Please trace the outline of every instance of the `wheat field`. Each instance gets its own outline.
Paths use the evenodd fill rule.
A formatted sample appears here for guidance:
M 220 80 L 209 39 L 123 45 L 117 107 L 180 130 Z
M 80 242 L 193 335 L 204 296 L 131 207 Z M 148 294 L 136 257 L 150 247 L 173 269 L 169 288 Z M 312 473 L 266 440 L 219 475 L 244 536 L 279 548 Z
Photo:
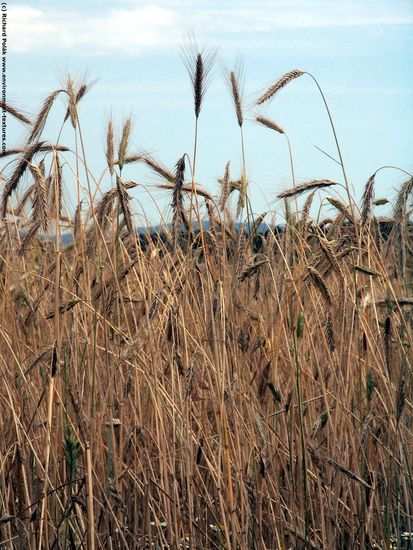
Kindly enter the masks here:
M 375 172 L 367 182 L 359 205 L 353 199 L 328 103 L 314 75 L 296 69 L 286 74 L 256 100 L 257 109 L 299 78 L 310 78 L 321 92 L 342 172 L 341 181 L 319 179 L 297 184 L 291 157 L 291 185 L 278 196 L 284 222 L 281 227 L 252 212 L 243 144 L 245 109 L 239 68 L 226 74 L 241 137 L 242 172 L 234 177 L 229 161 L 211 193 L 196 178 L 197 129 L 215 51 L 184 52 L 194 91 L 195 148 L 169 169 L 147 153 L 130 151 L 132 121 L 127 119 L 117 140 L 115 122 L 108 122 L 105 172 L 98 184 L 89 170 L 77 108 L 90 86 L 68 77 L 64 87 L 49 94 L 38 113 L 29 118 L 9 104 L 1 107 L 28 128 L 25 145 L 2 153 L 2 218 L 0 225 L 0 412 L 3 425 L 0 446 L 0 549 L 70 549 L 170 548 L 213 549 L 405 549 L 413 547 L 412 318 L 412 174 L 391 166 L 400 180 L 389 219 L 378 219 L 374 210 L 387 200 L 375 197 Z M 122 175 L 126 164 L 131 171 L 136 163 L 145 166 L 157 187 L 170 194 L 171 215 L 158 234 L 137 232 L 132 195 L 137 182 Z M 56 101 L 63 101 L 67 109 L 62 124 L 72 126 L 73 143 L 64 143 L 44 131 Z M 287 131 L 257 111 L 256 123 L 262 125 L 263 139 L 288 139 Z M 71 212 L 64 206 L 69 194 L 76 202 Z M 322 204 L 319 216 L 311 216 L 315 204 Z

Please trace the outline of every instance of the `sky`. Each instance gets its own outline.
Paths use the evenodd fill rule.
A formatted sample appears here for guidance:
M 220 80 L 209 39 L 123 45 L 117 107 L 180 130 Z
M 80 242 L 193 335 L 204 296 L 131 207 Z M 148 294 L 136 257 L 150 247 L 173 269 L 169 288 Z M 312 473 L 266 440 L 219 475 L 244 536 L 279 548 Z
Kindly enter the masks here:
M 305 75 L 291 83 L 260 110 L 253 105 L 261 92 L 286 72 L 298 68 L 314 74 L 325 94 L 335 123 L 347 173 L 356 198 L 361 196 L 363 187 L 372 173 L 382 165 L 394 165 L 413 172 L 412 140 L 413 132 L 413 2 L 409 0 L 258 0 L 219 1 L 155 0 L 83 1 L 39 0 L 35 3 L 12 0 L 8 2 L 7 101 L 33 116 L 48 93 L 60 86 L 68 73 L 79 78 L 86 74 L 95 84 L 79 105 L 80 124 L 90 167 L 104 192 L 111 184 L 105 166 L 105 138 L 107 122 L 111 116 L 119 133 L 126 116 L 131 115 L 134 124 L 130 152 L 147 150 L 171 169 L 184 152 L 192 156 L 194 119 L 191 84 L 179 51 L 192 33 L 200 46 L 217 48 L 217 55 L 200 116 L 197 181 L 216 196 L 227 160 L 231 162 L 231 175 L 238 179 L 241 168 L 239 131 L 228 87 L 225 82 L 223 67 L 231 69 L 240 58 L 245 70 L 245 149 L 253 212 L 282 212 L 282 203 L 276 199 L 276 194 L 292 185 L 288 152 L 284 137 L 259 126 L 254 120 L 257 113 L 271 118 L 284 128 L 291 142 L 297 182 L 324 177 L 343 183 L 340 167 L 316 147 L 337 158 L 335 144 L 319 92 L 309 77 Z M 133 192 L 138 225 L 148 218 L 152 224 L 170 215 L 168 192 L 156 190 L 157 177 L 141 165 L 130 165 L 124 172 L 125 177 L 140 184 Z M 405 177 L 400 171 L 388 169 L 380 172 L 377 178 L 376 198 L 387 197 L 391 202 Z M 56 141 L 65 108 L 62 100 L 52 110 L 44 135 L 49 141 Z M 24 144 L 25 130 L 19 123 L 8 119 L 7 146 L 12 147 Z M 73 179 L 69 176 L 74 157 L 67 156 L 67 200 L 69 211 L 73 206 L 75 197 Z M 60 142 L 73 147 L 73 132 L 67 125 Z M 377 208 L 377 215 L 388 215 L 390 206 Z

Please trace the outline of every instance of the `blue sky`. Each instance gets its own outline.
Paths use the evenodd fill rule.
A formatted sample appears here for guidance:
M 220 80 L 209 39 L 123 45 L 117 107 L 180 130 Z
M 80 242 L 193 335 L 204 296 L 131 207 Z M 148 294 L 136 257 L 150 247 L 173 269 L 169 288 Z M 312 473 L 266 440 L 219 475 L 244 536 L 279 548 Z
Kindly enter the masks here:
M 35 113 L 44 97 L 59 85 L 67 73 L 80 76 L 86 72 L 97 83 L 80 104 L 80 118 L 91 168 L 98 177 L 104 169 L 105 127 L 110 114 L 118 128 L 126 116 L 133 115 L 134 129 L 131 150 L 146 149 L 171 168 L 183 153 L 192 151 L 193 133 L 192 95 L 188 76 L 181 60 L 179 47 L 192 31 L 200 44 L 218 46 L 218 56 L 200 119 L 199 155 L 197 170 L 197 180 L 213 193 L 217 192 L 216 179 L 222 175 L 226 162 L 230 159 L 233 176 L 238 177 L 240 169 L 239 133 L 229 93 L 222 76 L 221 64 L 232 67 L 238 55 L 243 58 L 245 69 L 245 102 L 249 107 L 264 88 L 290 69 L 299 68 L 314 74 L 325 92 L 333 114 L 349 178 L 358 198 L 369 176 L 381 165 L 392 164 L 413 172 L 412 142 L 413 128 L 413 3 L 409 0 L 297 0 L 217 1 L 157 0 L 150 2 L 138 0 L 71 2 L 39 0 L 35 3 L 11 1 L 8 5 L 8 101 L 30 114 Z M 290 84 L 267 106 L 259 112 L 273 119 L 286 129 L 292 144 L 298 183 L 314 178 L 342 179 L 337 165 L 318 151 L 314 145 L 336 156 L 334 144 L 320 97 L 310 79 L 304 76 Z M 254 211 L 277 210 L 276 192 L 292 185 L 285 139 L 252 122 L 257 111 L 253 109 L 246 113 L 245 133 L 247 165 Z M 149 187 L 150 194 L 139 187 L 134 193 L 137 209 L 155 222 L 159 217 L 157 210 L 168 216 L 169 199 L 166 192 L 152 189 L 158 178 L 142 167 L 134 165 L 127 169 L 125 176 Z M 378 178 L 376 196 L 391 198 L 404 177 L 396 171 L 383 171 Z M 62 104 L 53 109 L 45 136 L 55 141 L 64 109 Z M 20 145 L 25 139 L 21 125 L 10 120 L 8 127 L 8 145 Z M 63 135 L 63 142 L 73 144 L 69 127 Z M 105 177 L 102 182 L 103 191 L 111 184 Z M 380 207 L 379 214 L 388 214 L 388 207 Z M 68 207 L 74 197 L 69 190 Z

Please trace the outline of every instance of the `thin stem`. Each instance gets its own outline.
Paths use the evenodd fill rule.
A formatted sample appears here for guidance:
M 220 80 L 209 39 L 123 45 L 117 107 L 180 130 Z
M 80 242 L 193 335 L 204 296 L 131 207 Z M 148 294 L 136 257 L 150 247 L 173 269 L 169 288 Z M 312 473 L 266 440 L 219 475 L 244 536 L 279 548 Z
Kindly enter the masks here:
M 189 218 L 189 226 L 191 231 L 192 223 L 192 218 L 193 200 L 195 200 L 195 208 L 199 229 L 202 249 L 209 269 L 210 269 L 208 258 L 208 252 L 205 244 L 204 235 L 200 210 L 197 197 L 195 181 L 196 163 L 198 140 L 198 121 L 200 117 L 196 116 L 195 121 L 194 137 L 193 160 L 191 170 L 192 182 L 192 187 L 190 207 Z
M 194 138 L 193 154 L 193 158 L 191 166 L 191 180 L 192 188 L 190 205 L 189 218 L 189 227 L 192 228 L 192 211 L 194 206 L 193 201 L 195 196 L 195 208 L 197 209 L 197 202 L 195 181 L 196 161 L 197 154 L 198 132 L 198 117 L 195 117 Z M 197 210 L 197 213 L 198 222 L 200 225 L 200 215 Z M 200 229 L 201 232 L 201 226 Z
M 358 262 L 360 261 L 361 253 L 361 243 L 359 231 L 355 215 L 355 210 L 352 199 L 348 180 L 340 147 L 332 116 L 325 96 L 316 78 L 311 73 L 305 72 L 308 76 L 310 76 L 315 83 L 320 93 L 329 119 L 339 157 L 341 167 L 345 184 L 345 187 L 348 199 L 350 211 L 352 214 L 354 221 L 354 227 L 355 235 L 358 245 Z M 354 283 L 355 303 L 358 311 L 359 298 L 358 297 L 358 276 L 355 269 L 352 274 Z M 352 256 L 354 256 L 354 252 L 352 252 Z
M 245 154 L 245 150 L 243 130 L 243 126 L 240 124 L 240 136 L 241 146 L 242 166 L 243 178 L 247 181 L 246 161 Z M 254 224 L 253 214 L 252 211 L 251 204 L 248 193 L 249 189 L 247 187 L 245 200 L 246 204 L 247 218 L 247 222 L 249 235 L 251 235 L 251 222 L 250 218 L 252 218 L 252 224 Z
M 244 140 L 243 131 L 243 127 L 241 124 L 240 129 L 241 148 L 242 160 L 242 165 L 243 171 L 246 177 L 246 166 L 245 151 Z
M 285 133 L 284 132 L 285 138 L 286 138 L 288 147 L 290 164 L 291 170 L 292 179 L 294 189 L 296 186 L 295 173 L 294 169 L 294 165 L 292 151 L 291 144 L 287 134 Z
M 384 165 L 377 169 L 374 174 L 375 175 L 380 171 L 384 169 L 391 169 L 398 170 L 407 175 L 410 177 L 413 177 L 413 174 L 399 167 L 390 165 Z
M 330 110 L 326 99 L 324 94 L 316 78 L 309 72 L 304 73 L 310 76 L 315 83 L 320 93 L 328 116 L 333 134 L 339 158 L 348 197 L 350 207 L 353 211 L 353 202 L 351 197 L 350 188 L 345 168 L 342 154 L 337 135 L 335 128 Z
M 294 165 L 292 150 L 291 143 L 287 134 L 285 132 L 284 135 L 286 139 L 289 153 L 290 166 L 293 185 L 294 189 L 296 187 L 296 183 Z M 298 212 L 298 203 L 297 194 L 295 197 L 295 208 L 297 214 Z
M 197 116 L 195 120 L 194 137 L 193 157 L 192 168 L 192 184 L 194 187 L 195 180 L 196 162 L 197 152 L 198 132 L 198 122 L 199 118 Z

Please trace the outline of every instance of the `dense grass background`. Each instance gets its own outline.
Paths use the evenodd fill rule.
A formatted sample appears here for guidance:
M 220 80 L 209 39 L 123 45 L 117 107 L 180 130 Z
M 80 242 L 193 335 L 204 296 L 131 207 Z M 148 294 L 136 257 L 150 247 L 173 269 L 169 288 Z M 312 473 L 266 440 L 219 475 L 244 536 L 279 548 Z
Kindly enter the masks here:
M 257 234 L 264 217 L 251 214 L 245 158 L 241 175 L 234 179 L 227 164 L 216 198 L 196 183 L 196 136 L 193 155 L 181 157 L 172 171 L 145 153 L 129 151 L 131 120 L 126 120 L 118 143 L 110 121 L 107 134 L 107 169 L 97 183 L 89 171 L 76 107 L 88 88 L 69 79 L 64 90 L 51 93 L 32 122 L 8 105 L 7 111 L 29 127 L 26 146 L 4 153 L 3 214 L 0 229 L 0 405 L 2 424 L 0 447 L 0 544 L 2 548 L 375 548 L 408 548 L 413 525 L 412 342 L 412 226 L 410 220 L 413 178 L 406 173 L 394 200 L 394 211 L 384 236 L 375 215 L 374 174 L 366 184 L 361 205 L 353 202 L 336 140 L 343 176 L 342 184 L 322 179 L 296 185 L 291 155 L 292 186 L 281 195 L 285 229 Z M 171 195 L 171 218 L 165 221 L 162 239 L 148 239 L 145 248 L 136 233 L 130 191 L 137 183 L 122 177 L 124 165 L 143 162 L 158 180 L 156 184 Z M 65 97 L 68 106 L 64 124 L 72 124 L 74 143 L 64 145 L 42 133 L 57 96 Z M 187 59 L 193 83 L 196 127 L 200 115 L 209 57 L 189 50 Z M 244 109 L 237 71 L 227 73 L 242 139 Z M 266 102 L 302 71 L 292 71 L 276 82 L 259 101 Z M 69 214 L 64 206 L 67 192 L 77 196 L 77 209 Z M 263 126 L 285 135 L 275 122 L 261 119 Z M 316 220 L 309 217 L 312 201 L 320 207 Z M 70 231 L 73 243 L 63 246 L 61 235 Z M 110 180 L 112 186 L 102 195 L 99 187 Z M 325 219 L 323 205 L 336 213 Z

